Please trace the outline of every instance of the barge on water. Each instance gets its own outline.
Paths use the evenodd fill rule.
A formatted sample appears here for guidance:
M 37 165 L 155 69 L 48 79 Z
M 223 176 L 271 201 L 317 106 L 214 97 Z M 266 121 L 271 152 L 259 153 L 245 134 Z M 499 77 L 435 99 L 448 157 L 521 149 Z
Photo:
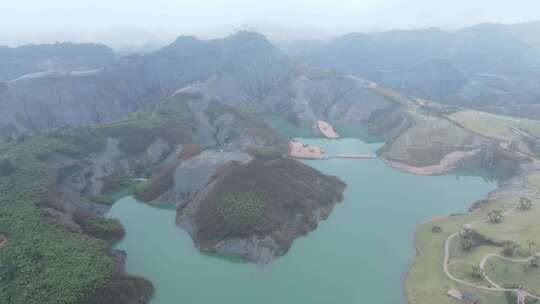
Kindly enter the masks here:
M 373 154 L 346 154 L 328 155 L 325 150 L 320 147 L 312 145 L 304 144 L 292 140 L 289 144 L 289 156 L 297 159 L 314 160 L 327 160 L 336 158 L 358 160 L 363 160 L 376 159 L 377 156 Z

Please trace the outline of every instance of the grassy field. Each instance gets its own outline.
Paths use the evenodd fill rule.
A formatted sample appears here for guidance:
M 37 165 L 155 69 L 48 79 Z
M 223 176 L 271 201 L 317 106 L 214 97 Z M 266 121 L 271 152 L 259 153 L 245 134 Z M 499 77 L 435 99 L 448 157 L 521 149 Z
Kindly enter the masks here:
M 466 149 L 471 143 L 473 137 L 472 134 L 445 119 L 432 116 L 427 116 L 410 113 L 415 122 L 414 126 L 410 128 L 393 141 L 386 151 L 385 156 L 391 159 L 402 161 L 408 164 L 419 166 L 425 166 L 437 164 L 444 156 L 452 151 Z M 421 151 L 429 151 L 429 156 Z
M 485 218 L 488 211 L 493 210 L 499 210 L 504 211 L 518 204 L 518 197 L 509 197 L 499 199 L 476 212 L 450 217 L 434 222 L 425 223 L 418 227 L 416 238 L 416 244 L 418 251 L 418 255 L 406 279 L 405 286 L 409 303 L 419 304 L 428 303 L 457 303 L 443 294 L 451 287 L 472 292 L 480 298 L 481 303 L 499 304 L 507 303 L 505 295 L 499 292 L 482 291 L 478 289 L 466 287 L 447 278 L 443 271 L 444 242 L 452 233 L 462 230 L 463 225 L 479 219 Z M 515 252 L 514 257 L 520 259 L 528 256 L 531 252 L 529 248 L 530 240 L 540 245 L 540 201 L 536 200 L 531 210 L 517 210 L 503 218 L 499 224 L 488 222 L 475 225 L 473 229 L 488 239 L 496 241 L 512 241 L 519 246 Z M 483 279 L 475 279 L 472 275 L 473 265 L 478 265 L 484 256 L 490 253 L 500 254 L 504 248 L 490 245 L 478 246 L 469 251 L 463 250 L 460 241 L 461 237 L 457 237 L 452 241 L 450 253 L 449 270 L 455 277 L 471 283 L 487 286 L 487 282 Z M 526 263 L 514 263 L 492 258 L 486 266 L 486 271 L 490 278 L 501 285 L 508 285 L 524 284 L 529 292 L 540 292 L 540 269 L 523 268 Z M 529 184 L 540 187 L 540 175 L 533 175 L 528 177 Z M 433 226 L 438 226 L 442 228 L 442 233 L 432 233 Z M 532 253 L 540 250 L 539 246 L 532 246 Z
M 536 205 L 531 210 L 527 211 L 516 210 L 516 211 L 506 216 L 500 224 L 494 224 L 489 222 L 480 224 L 475 226 L 475 230 L 481 234 L 500 241 L 512 241 L 519 245 L 518 251 L 528 251 L 528 242 L 533 241 L 538 244 L 540 244 L 540 224 L 538 219 L 540 218 L 540 205 Z
M 540 269 L 531 269 L 526 267 L 527 263 L 517 263 L 494 258 L 486 264 L 486 273 L 491 279 L 503 286 L 506 285 L 511 285 L 522 284 L 526 290 L 540 295 Z
M 417 257 L 411 267 L 406 279 L 405 286 L 408 302 L 412 304 L 456 304 L 456 300 L 446 296 L 446 292 L 451 288 L 458 288 L 458 289 L 471 292 L 479 297 L 481 303 L 498 304 L 507 304 L 504 294 L 480 291 L 473 288 L 465 287 L 448 279 L 443 270 L 444 242 L 453 233 L 460 230 L 465 223 L 479 219 L 483 216 L 479 213 L 474 213 L 461 216 L 454 216 L 435 222 L 425 223 L 419 226 L 416 236 L 416 247 L 418 251 Z M 451 269 L 460 271 L 456 276 L 465 277 L 469 276 L 466 272 L 469 267 L 470 262 L 459 259 L 451 260 Z M 433 226 L 439 226 L 444 230 L 440 233 L 432 233 Z M 472 278 L 468 281 L 473 281 Z
M 537 188 L 538 189 L 540 189 L 540 174 L 533 174 L 528 177 L 528 183 Z
M 478 111 L 464 110 L 448 115 L 449 119 L 478 134 L 487 137 L 511 143 L 512 142 L 517 142 L 521 151 L 527 152 L 528 148 L 522 139 L 523 135 L 529 134 L 537 137 L 540 136 L 540 121 L 520 118 L 516 118 L 488 113 Z

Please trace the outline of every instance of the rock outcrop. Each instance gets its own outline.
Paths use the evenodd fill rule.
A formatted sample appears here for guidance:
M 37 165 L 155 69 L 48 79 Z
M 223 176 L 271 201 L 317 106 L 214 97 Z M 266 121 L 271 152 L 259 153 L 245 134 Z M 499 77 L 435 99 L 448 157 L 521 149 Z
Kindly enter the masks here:
M 169 201 L 181 205 L 193 198 L 198 192 L 203 191 L 208 185 L 211 179 L 219 169 L 232 162 L 242 163 L 244 164 L 252 160 L 254 157 L 244 152 L 231 152 L 205 151 L 200 154 L 189 159 L 182 163 L 175 169 L 173 177 L 174 181 L 174 187 L 160 196 L 159 201 Z

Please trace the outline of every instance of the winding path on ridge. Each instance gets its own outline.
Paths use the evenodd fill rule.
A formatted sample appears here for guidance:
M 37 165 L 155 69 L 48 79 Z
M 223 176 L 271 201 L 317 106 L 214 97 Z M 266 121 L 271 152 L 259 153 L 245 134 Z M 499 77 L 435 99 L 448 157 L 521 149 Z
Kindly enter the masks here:
M 448 278 L 454 281 L 467 286 L 488 291 L 505 292 L 515 292 L 519 298 L 528 297 L 540 300 L 540 297 L 520 289 L 516 289 L 502 288 L 485 274 L 484 277 L 493 287 L 488 287 L 471 283 L 457 278 L 451 274 L 449 270 L 450 250 L 451 241 L 461 233 L 457 232 L 448 237 L 445 242 L 444 253 L 443 268 L 445 273 Z M 531 261 L 536 256 L 540 256 L 540 251 L 533 256 L 523 259 L 514 259 L 505 257 L 495 254 L 488 254 L 484 256 L 480 264 L 480 268 L 484 271 L 484 267 L 488 260 L 495 257 L 506 260 L 519 263 L 523 263 Z M 485 218 L 480 220 L 474 221 L 464 225 L 464 228 L 468 229 L 472 229 L 473 226 L 478 224 L 488 222 L 490 218 Z M 503 216 L 507 216 L 516 210 L 519 206 L 515 206 L 503 213 Z M 538 194 L 538 188 L 533 193 L 528 196 L 532 197 Z
M 480 264 L 480 268 L 483 270 L 485 269 L 485 265 L 489 259 L 493 258 L 497 258 L 508 261 L 518 263 L 524 263 L 529 262 L 535 258 L 536 257 L 540 257 L 540 252 L 539 252 L 534 255 L 530 257 L 522 259 L 515 259 L 506 257 L 496 254 L 489 254 L 485 256 L 482 260 Z M 496 283 L 492 280 L 486 275 L 484 275 L 484 278 L 493 286 L 498 289 L 505 289 L 503 288 L 502 288 Z M 540 299 L 539 296 L 535 298 Z

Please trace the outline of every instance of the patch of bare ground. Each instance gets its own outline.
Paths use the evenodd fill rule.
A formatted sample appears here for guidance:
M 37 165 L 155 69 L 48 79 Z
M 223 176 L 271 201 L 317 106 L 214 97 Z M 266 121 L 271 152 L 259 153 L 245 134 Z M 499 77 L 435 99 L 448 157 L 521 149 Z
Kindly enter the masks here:
M 458 164 L 462 161 L 470 158 L 477 154 L 480 151 L 478 149 L 470 151 L 458 151 L 452 152 L 446 155 L 438 164 L 429 166 L 421 167 L 410 166 L 405 164 L 390 160 L 384 158 L 383 160 L 387 165 L 395 169 L 406 172 L 411 174 L 420 175 L 437 175 L 441 174 L 457 169 Z

